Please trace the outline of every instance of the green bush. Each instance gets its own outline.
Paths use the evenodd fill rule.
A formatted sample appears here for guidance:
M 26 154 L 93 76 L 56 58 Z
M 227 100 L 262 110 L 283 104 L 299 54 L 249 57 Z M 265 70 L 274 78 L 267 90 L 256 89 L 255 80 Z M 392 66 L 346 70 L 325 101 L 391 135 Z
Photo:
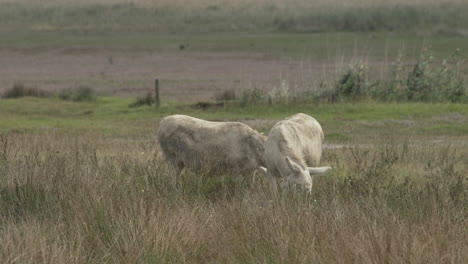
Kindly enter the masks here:
M 78 102 L 88 101 L 92 101 L 96 100 L 97 96 L 96 93 L 93 88 L 86 86 L 79 86 L 79 87 L 75 89 L 69 88 L 71 89 L 66 89 L 59 92 L 58 97 L 63 100 L 73 101 Z
M 267 102 L 266 97 L 264 93 L 265 92 L 258 88 L 254 88 L 250 89 L 246 89 L 242 91 L 239 101 L 239 104 L 242 106 L 252 105 L 255 104 L 261 104 Z
M 362 98 L 366 94 L 369 83 L 368 76 L 368 69 L 367 65 L 361 62 L 356 63 L 351 65 L 347 71 L 338 82 L 335 90 L 336 96 L 333 98 L 339 98 L 345 100 L 357 100 Z
M 458 102 L 466 98 L 466 88 L 468 84 L 466 77 L 461 71 L 461 66 L 464 61 L 460 56 L 458 50 L 450 57 L 442 60 L 440 63 L 436 63 L 434 57 L 428 49 L 423 49 L 420 57 L 413 67 L 412 71 L 408 75 L 406 82 L 405 99 L 410 101 L 438 102 L 443 101 Z
M 231 101 L 236 100 L 236 93 L 234 89 L 227 89 L 215 94 L 215 100 L 218 101 Z
M 31 97 L 45 97 L 49 95 L 49 93 L 40 89 L 36 87 L 27 87 L 23 85 L 19 84 L 15 84 L 11 89 L 6 91 L 3 95 L 2 98 L 8 99 L 9 98 Z
M 358 101 L 366 98 L 379 101 L 400 101 L 423 102 L 468 102 L 468 78 L 466 72 L 463 71 L 463 65 L 465 61 L 460 55 L 459 50 L 456 50 L 450 57 L 437 61 L 429 49 L 423 49 L 420 56 L 414 64 L 408 67 L 403 61 L 403 56 L 400 54 L 390 70 L 391 74 L 389 80 L 372 80 L 366 64 L 361 62 L 353 64 L 338 81 L 335 87 L 331 88 L 326 85 L 320 87 L 320 91 L 313 97 L 313 101 L 324 101 L 328 102 L 345 101 Z
M 281 104 L 288 103 L 289 101 L 289 87 L 288 83 L 284 80 L 282 80 L 280 87 L 276 87 L 270 91 L 268 95 L 268 99 L 269 103 Z
M 138 107 L 146 105 L 150 106 L 155 103 L 155 99 L 151 92 L 148 92 L 145 96 L 141 97 L 137 97 L 135 102 L 134 102 L 129 105 L 129 107 Z

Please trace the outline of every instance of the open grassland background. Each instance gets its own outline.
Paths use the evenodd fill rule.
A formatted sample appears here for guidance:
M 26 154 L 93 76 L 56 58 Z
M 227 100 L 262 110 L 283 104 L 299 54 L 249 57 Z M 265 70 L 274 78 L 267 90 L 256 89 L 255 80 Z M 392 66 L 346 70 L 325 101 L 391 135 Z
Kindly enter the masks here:
M 245 89 L 261 89 L 265 94 L 277 88 L 287 88 L 291 95 L 317 94 L 334 87 L 352 66 L 357 69 L 362 66 L 367 70 L 362 77 L 370 79 L 360 90 L 396 84 L 387 100 L 412 100 L 412 95 L 402 95 L 400 85 L 408 83 L 407 79 L 424 50 L 429 50 L 422 64 L 445 65 L 430 73 L 416 74 L 423 76 L 416 84 L 426 95 L 416 99 L 422 101 L 466 101 L 466 54 L 468 19 L 468 3 L 464 1 L 365 1 L 253 1 L 206 1 L 0 1 L 0 94 L 17 84 L 52 91 L 76 88 L 85 85 L 107 95 L 128 96 L 142 96 L 152 89 L 155 78 L 159 78 L 164 88 L 163 95 L 165 99 L 183 101 L 211 100 L 224 90 L 234 90 L 239 94 Z M 442 87 L 443 92 L 433 92 L 434 88 Z
M 405 92 L 409 86 L 424 95 L 413 99 L 427 101 L 466 101 L 467 77 L 466 61 L 468 38 L 440 36 L 422 37 L 405 33 L 358 33 L 272 34 L 218 34 L 179 36 L 139 35 L 127 34 L 107 36 L 98 34 L 83 36 L 50 32 L 23 33 L 19 32 L 0 37 L 0 94 L 2 95 L 16 85 L 23 85 L 51 92 L 87 86 L 102 94 L 130 97 L 142 96 L 153 90 L 155 77 L 161 79 L 161 94 L 164 100 L 192 102 L 212 100 L 225 90 L 231 90 L 239 96 L 246 90 L 259 89 L 266 95 L 274 90 L 287 90 L 289 96 L 313 97 L 337 87 L 349 72 L 353 75 L 350 79 L 365 96 L 381 95 L 379 99 L 394 100 L 407 100 Z
M 283 6 L 290 5 L 324 6 L 339 6 L 362 5 L 368 6 L 369 5 L 377 5 L 388 4 L 388 1 L 382 0 L 357 0 L 339 1 L 317 0 L 313 1 L 301 0 L 291 0 L 287 2 L 280 0 L 226 0 L 222 1 L 214 0 L 200 0 L 196 1 L 184 0 L 161 0 L 157 1 L 147 0 L 76 0 L 74 1 L 68 0 L 0 0 L 0 3 L 11 3 L 13 2 L 32 5 L 83 5 L 92 4 L 136 4 L 156 6 L 161 5 L 167 5 L 171 4 L 178 5 L 203 6 L 214 4 L 226 3 L 229 4 L 275 4 Z M 463 3 L 465 0 L 393 0 L 392 4 L 420 4 L 420 5 L 432 3 Z

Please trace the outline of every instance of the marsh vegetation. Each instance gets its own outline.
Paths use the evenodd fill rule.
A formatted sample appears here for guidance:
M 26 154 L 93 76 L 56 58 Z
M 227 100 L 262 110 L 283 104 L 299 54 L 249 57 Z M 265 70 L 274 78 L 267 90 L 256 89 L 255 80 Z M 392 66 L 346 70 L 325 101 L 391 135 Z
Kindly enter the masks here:
M 388 262 L 415 262 L 462 263 L 468 258 L 466 241 L 467 165 L 466 149 L 449 146 L 420 145 L 405 141 L 384 140 L 384 144 L 365 148 L 353 146 L 327 150 L 323 162 L 336 168 L 330 175 L 317 178 L 312 195 L 285 191 L 273 196 L 262 178 L 227 174 L 212 178 L 184 172 L 181 186 L 174 188 L 154 141 L 137 143 L 111 140 L 105 137 L 71 136 L 65 133 L 51 131 L 46 134 L 1 134 L 0 175 L 2 179 L 0 194 L 1 224 L 1 258 L 4 263 L 199 263 L 213 262 L 234 263 L 305 263 L 327 261 L 363 263 Z

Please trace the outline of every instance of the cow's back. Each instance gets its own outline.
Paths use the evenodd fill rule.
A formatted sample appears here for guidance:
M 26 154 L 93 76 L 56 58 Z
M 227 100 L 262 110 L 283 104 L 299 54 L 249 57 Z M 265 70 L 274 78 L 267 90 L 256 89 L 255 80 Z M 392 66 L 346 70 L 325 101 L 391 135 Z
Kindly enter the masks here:
M 322 153 L 322 142 L 324 137 L 322 128 L 318 121 L 312 117 L 305 114 L 299 113 L 285 120 L 285 126 L 287 126 L 291 132 L 290 136 L 295 140 L 290 142 L 298 153 L 302 153 L 303 158 L 305 159 L 306 165 L 314 167 L 319 165 Z
M 158 131 L 158 140 L 167 159 L 173 162 L 180 162 L 192 170 L 198 171 L 210 168 L 207 167 L 217 167 L 223 169 L 235 169 L 241 171 L 255 168 L 264 164 L 263 159 L 264 143 L 266 139 L 246 125 L 238 122 L 211 122 L 187 116 L 179 115 L 175 115 L 164 118 L 160 123 L 160 127 Z
M 285 157 L 289 157 L 303 167 L 313 166 L 318 166 L 321 158 L 322 150 L 323 132 L 319 123 L 313 118 L 307 115 L 301 113 L 290 117 L 277 123 L 270 131 L 265 147 L 265 158 L 268 169 L 272 169 L 273 173 L 282 175 L 287 174 L 288 168 L 285 162 Z

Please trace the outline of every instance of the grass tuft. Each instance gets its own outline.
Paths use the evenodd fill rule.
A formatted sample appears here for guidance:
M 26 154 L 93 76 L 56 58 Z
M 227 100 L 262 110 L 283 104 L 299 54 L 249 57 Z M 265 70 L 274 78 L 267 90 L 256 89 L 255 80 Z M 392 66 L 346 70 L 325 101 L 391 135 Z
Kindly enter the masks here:
M 155 99 L 152 93 L 150 92 L 149 92 L 143 97 L 137 97 L 135 102 L 131 102 L 133 103 L 129 104 L 129 107 L 135 107 L 146 106 L 150 106 L 154 104 L 155 103 Z
M 64 89 L 58 93 L 58 97 L 63 100 L 79 102 L 91 101 L 95 101 L 97 97 L 97 95 L 94 89 L 90 87 L 86 86 L 80 86 L 76 88 L 74 88 Z
M 16 84 L 9 90 L 5 91 L 3 95 L 2 94 L 2 98 L 7 99 L 11 98 L 30 97 L 46 97 L 50 95 L 51 94 L 47 92 L 40 89 L 36 87 L 27 87 L 21 84 Z

